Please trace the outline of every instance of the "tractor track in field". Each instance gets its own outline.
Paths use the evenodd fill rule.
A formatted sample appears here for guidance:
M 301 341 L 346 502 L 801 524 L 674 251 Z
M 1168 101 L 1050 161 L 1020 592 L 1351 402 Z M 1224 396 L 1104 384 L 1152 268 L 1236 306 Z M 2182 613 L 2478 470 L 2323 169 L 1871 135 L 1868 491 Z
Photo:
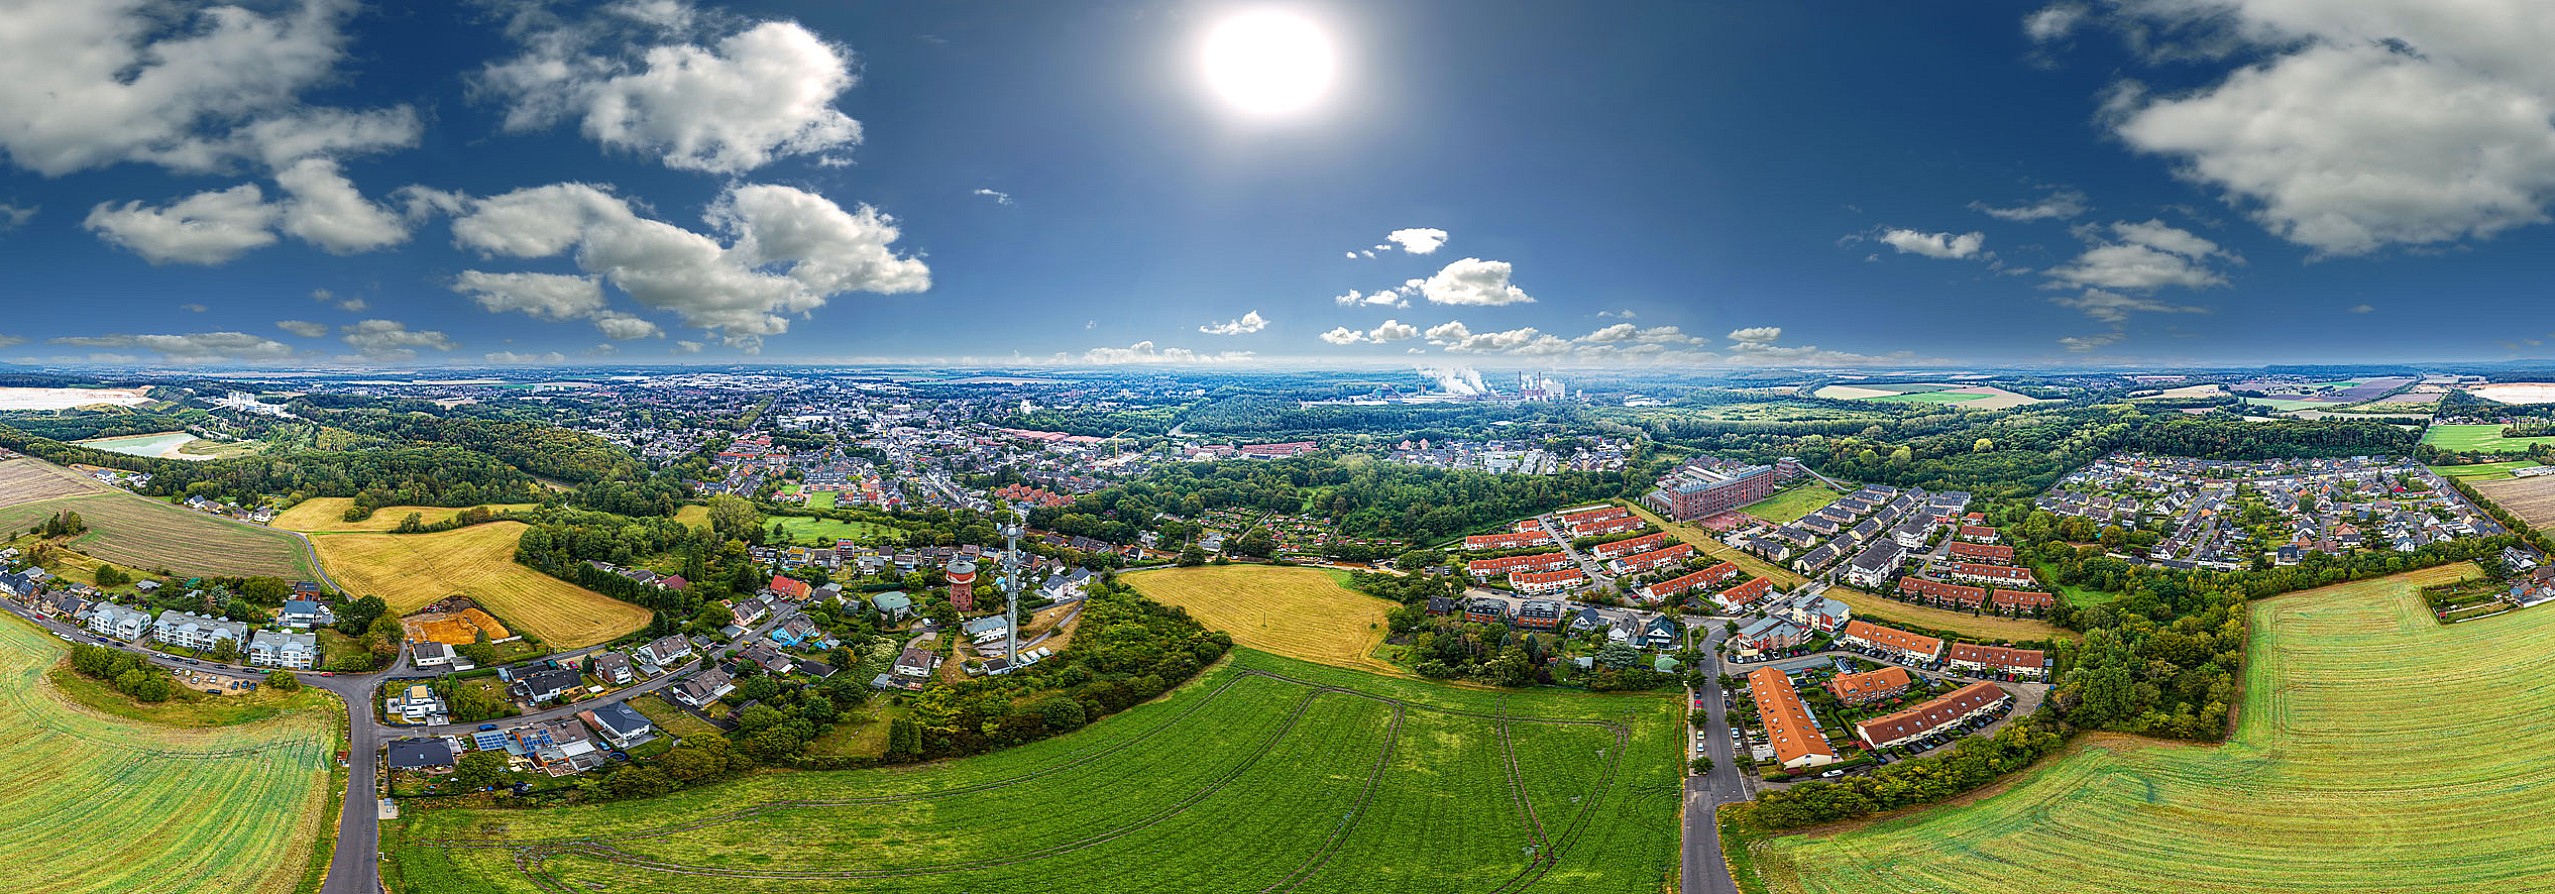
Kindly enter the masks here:
M 518 871 L 540 890 L 569 894 L 571 885 L 549 874 L 548 860 L 564 857 L 583 857 L 617 865 L 677 875 L 767 880 L 869 880 L 915 877 L 1022 865 L 1093 848 L 1176 818 L 1226 787 L 1258 764 L 1286 738 L 1321 695 L 1343 695 L 1382 703 L 1394 709 L 1385 744 L 1357 800 L 1310 858 L 1263 892 L 1294 891 L 1314 878 L 1354 835 L 1395 755 L 1407 714 L 1415 710 L 1492 722 L 1501 744 L 1503 770 L 1539 845 L 1536 856 L 1515 876 L 1492 891 L 1496 894 L 1526 890 L 1548 873 L 1592 820 L 1594 809 L 1612 785 L 1631 732 L 1626 724 L 1605 720 L 1512 717 L 1506 712 L 1506 698 L 1494 713 L 1412 704 L 1402 699 L 1251 668 L 1239 668 L 1236 676 L 1181 712 L 1127 740 L 1075 753 L 1066 761 L 1014 777 L 931 792 L 843 799 L 776 800 L 679 824 L 620 835 L 537 840 L 487 839 L 436 839 L 417 842 L 419 846 L 446 849 L 510 849 Z M 1092 762 L 1147 741 L 1194 716 L 1244 680 L 1255 676 L 1309 688 L 1276 731 L 1233 767 L 1168 808 L 1133 822 L 1042 849 L 999 857 L 919 867 L 818 871 L 782 871 L 690 865 L 631 854 L 613 843 L 660 840 L 781 810 L 899 803 L 1002 790 Z M 1508 724 L 1519 722 L 1558 726 L 1587 726 L 1609 731 L 1614 741 L 1597 781 L 1557 838 L 1550 836 L 1523 789 L 1523 771 L 1515 756 Z

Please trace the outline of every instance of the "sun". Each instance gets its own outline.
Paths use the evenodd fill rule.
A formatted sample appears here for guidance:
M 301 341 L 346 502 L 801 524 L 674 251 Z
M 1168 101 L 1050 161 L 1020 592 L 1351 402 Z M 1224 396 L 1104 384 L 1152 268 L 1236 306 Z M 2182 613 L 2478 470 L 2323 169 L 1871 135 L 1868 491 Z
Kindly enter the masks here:
M 1214 26 L 1203 45 L 1201 59 L 1207 84 L 1214 94 L 1237 110 L 1254 115 L 1283 115 L 1309 107 L 1326 93 L 1335 76 L 1336 58 L 1332 42 L 1320 27 L 1306 18 L 1279 10 L 1257 10 L 1233 15 Z

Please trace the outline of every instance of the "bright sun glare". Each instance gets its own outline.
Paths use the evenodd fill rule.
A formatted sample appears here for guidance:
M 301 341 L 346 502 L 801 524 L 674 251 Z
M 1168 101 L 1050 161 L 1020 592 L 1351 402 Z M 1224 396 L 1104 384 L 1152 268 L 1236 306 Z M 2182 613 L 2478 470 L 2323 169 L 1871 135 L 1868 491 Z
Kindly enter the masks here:
M 1244 113 L 1273 115 L 1299 111 L 1320 98 L 1334 78 L 1335 54 L 1329 37 L 1317 25 L 1300 16 L 1276 10 L 1261 10 L 1237 14 L 1215 25 L 1204 43 L 1202 58 L 1207 84 L 1217 96 Z

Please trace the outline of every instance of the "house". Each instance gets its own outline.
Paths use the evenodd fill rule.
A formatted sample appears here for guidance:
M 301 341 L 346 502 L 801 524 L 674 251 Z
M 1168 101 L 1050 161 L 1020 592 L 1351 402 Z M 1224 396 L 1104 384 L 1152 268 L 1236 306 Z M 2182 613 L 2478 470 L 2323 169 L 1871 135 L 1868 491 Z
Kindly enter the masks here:
M 1573 563 L 1565 552 L 1475 560 L 1466 563 L 1467 571 L 1477 580 L 1521 572 L 1546 572 L 1571 567 Z
M 1905 549 L 1894 542 L 1885 540 L 1874 543 L 1857 554 L 1852 561 L 1847 572 L 1848 581 L 1858 587 L 1877 588 L 1893 574 L 1905 556 Z
M 151 629 L 151 617 L 148 613 L 112 603 L 100 602 L 93 607 L 87 622 L 88 629 L 102 636 L 129 641 L 138 639 Z
M 1827 683 L 1827 687 L 1840 703 L 1847 705 L 1859 705 L 1895 697 L 1905 692 L 1912 684 L 1912 676 L 1903 668 L 1892 666 L 1875 671 L 1839 674 Z
M 653 738 L 653 725 L 643 716 L 623 702 L 618 701 L 577 713 L 577 717 L 593 730 L 596 735 L 616 749 L 625 750 L 646 742 Z
M 402 693 L 387 700 L 385 713 L 406 723 L 438 722 L 448 711 L 445 702 L 440 698 L 425 684 L 411 684 Z
M 1641 646 L 1653 650 L 1668 650 L 1676 647 L 1683 641 L 1678 622 L 1665 615 L 1651 617 L 1643 626 L 1640 636 L 1642 640 Z
M 582 676 L 577 670 L 570 668 L 547 668 L 516 676 L 510 690 L 519 699 L 535 703 L 546 703 L 582 686 Z
M 1911 550 L 1922 548 L 1931 537 L 1934 527 L 1932 519 L 1921 515 L 1909 519 L 1898 526 L 1892 531 L 1892 539 L 1902 547 Z
M 1949 576 L 1999 586 L 2012 585 L 2031 586 L 2037 583 L 2029 569 L 1972 563 L 1959 563 L 1952 566 Z
M 892 591 L 878 594 L 870 599 L 871 604 L 884 620 L 891 624 L 900 622 L 912 613 L 912 599 L 900 591 Z
M 335 623 L 334 613 L 316 601 L 305 599 L 291 599 L 284 602 L 274 620 L 285 626 L 301 629 Z
M 1950 557 L 1958 561 L 1983 563 L 1999 565 L 2013 565 L 2015 551 L 2009 546 L 1984 544 L 1962 541 L 1957 541 L 1947 545 L 1947 551 Z
M 1920 739 L 1944 729 L 1987 714 L 2010 702 L 2010 696 L 1993 682 L 1977 682 L 1913 708 L 1855 724 L 1857 736 L 1873 749 L 1890 748 Z
M 1963 524 L 1958 529 L 1958 537 L 1962 540 L 1985 544 L 1996 543 L 2000 540 L 2000 534 L 1995 528 L 1971 524 Z
M 1733 563 L 1725 561 L 1700 571 L 1694 572 L 1663 582 L 1642 587 L 1635 593 L 1643 600 L 1655 603 L 1694 589 L 1713 587 L 1739 573 L 1739 567 Z
M 1427 598 L 1425 609 L 1430 615 L 1442 615 L 1459 614 L 1464 611 L 1464 601 L 1456 597 L 1441 595 L 1433 595 Z
M 593 655 L 588 662 L 589 672 L 598 679 L 616 686 L 629 684 L 636 679 L 633 663 L 628 656 L 615 652 L 604 652 Z
M 542 771 L 553 777 L 573 775 L 601 766 L 607 760 L 603 750 L 596 746 L 593 735 L 582 725 L 570 719 L 558 719 L 528 725 L 514 729 L 516 741 Z
M 167 609 L 153 623 L 152 635 L 155 640 L 164 644 L 201 650 L 214 649 L 218 643 L 226 640 L 237 646 L 247 638 L 248 627 L 244 622 L 230 621 Z
M 1755 578 L 1712 596 L 1713 601 L 1721 606 L 1725 611 L 1736 612 L 1766 597 L 1772 590 L 1771 579 Z
M 1764 651 L 1796 648 L 1808 640 L 1807 628 L 1788 620 L 1775 617 L 1765 617 L 1756 620 L 1742 627 L 1732 640 L 1745 648 L 1754 651 Z
M 1943 655 L 1944 642 L 1937 638 L 1924 636 L 1859 620 L 1848 622 L 1839 637 L 1839 642 L 1849 645 L 1864 647 L 1887 654 L 1893 654 L 1914 663 L 1931 663 Z
M 962 628 L 972 641 L 980 645 L 1005 638 L 1010 633 L 1009 620 L 1002 615 L 993 615 L 967 621 L 962 624 Z
M 2010 615 L 2038 615 L 2046 613 L 2055 603 L 2055 598 L 2048 592 L 1998 589 L 1991 594 L 1989 602 L 1996 611 Z
M 1477 623 L 1504 623 L 1508 617 L 1509 607 L 1507 602 L 1495 597 L 1472 597 L 1465 603 L 1465 620 Z
M 289 633 L 259 629 L 251 638 L 247 652 L 248 663 L 253 666 L 273 667 L 308 670 L 317 665 L 319 652 L 315 635 L 307 633 Z
M 1748 675 L 1748 687 L 1759 714 L 1760 732 L 1772 747 L 1778 764 L 1788 770 L 1834 763 L 1838 758 L 1833 748 L 1826 740 L 1787 675 L 1780 669 L 1765 666 Z
M 795 602 L 804 602 L 810 598 L 813 592 L 811 585 L 804 581 L 784 576 L 775 576 L 770 580 L 769 588 L 780 597 Z
M 1950 644 L 1947 660 L 1950 668 L 1971 673 L 2006 673 L 2037 678 L 2048 674 L 2048 661 L 2042 651 L 1958 643 Z
M 772 641 L 780 645 L 793 648 L 802 646 L 819 647 L 827 638 L 811 619 L 799 615 L 774 628 L 769 635 Z
M 740 659 L 754 664 L 775 675 L 788 673 L 795 665 L 794 661 L 780 650 L 774 643 L 758 641 L 744 648 L 739 655 Z
M 34 592 L 39 587 L 39 583 L 21 573 L 0 573 L 0 591 L 14 597 L 24 597 Z
M 1543 600 L 1526 601 L 1519 607 L 1515 617 L 1515 623 L 1518 627 L 1545 630 L 1559 629 L 1563 614 L 1561 603 Z
M 672 688 L 674 699 L 689 707 L 699 709 L 735 690 L 729 674 L 715 668 L 707 668 Z M 900 662 L 899 673 L 903 669 Z
M 443 666 L 452 663 L 456 652 L 450 645 L 432 641 L 416 643 L 411 649 L 411 665 L 421 668 Z
M 770 604 L 761 597 L 749 599 L 741 599 L 733 601 L 730 606 L 733 626 L 745 629 L 769 614 Z
M 679 634 L 672 634 L 653 641 L 638 650 L 639 656 L 644 662 L 661 667 L 671 666 L 675 662 L 693 655 L 693 648 L 688 639 Z
M 1975 609 L 1984 603 L 1989 595 L 1985 588 L 1934 580 L 1913 576 L 1900 579 L 1897 593 L 1905 599 L 1939 607 L 1952 606 Z
M 387 764 L 392 769 L 438 774 L 450 772 L 455 766 L 455 756 L 450 743 L 440 738 L 394 740 L 387 745 Z
M 1531 595 L 1561 592 L 1583 585 L 1587 580 L 1587 576 L 1576 567 L 1546 572 L 1514 572 L 1507 577 L 1511 588 L 1520 593 Z
M 1771 613 L 1817 630 L 1833 633 L 1842 628 L 1851 618 L 1851 610 L 1844 602 L 1812 592 L 1803 592 L 1770 609 Z
M 941 662 L 937 655 L 919 648 L 907 648 L 902 651 L 893 666 L 893 672 L 898 676 L 916 678 L 928 678 Z
M 1608 560 L 1654 550 L 1661 548 L 1667 544 L 1669 535 L 1665 533 L 1656 533 L 1647 535 L 1600 544 L 1591 547 L 1588 551 L 1591 556 L 1599 560 Z

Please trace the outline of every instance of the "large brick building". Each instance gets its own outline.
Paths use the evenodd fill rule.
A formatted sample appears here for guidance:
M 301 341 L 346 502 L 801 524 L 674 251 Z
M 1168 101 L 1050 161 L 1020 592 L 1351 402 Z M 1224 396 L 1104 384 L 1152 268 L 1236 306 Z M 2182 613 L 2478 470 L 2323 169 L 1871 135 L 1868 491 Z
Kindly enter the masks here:
M 1705 456 L 1691 459 L 1662 478 L 1642 502 L 1646 507 L 1674 521 L 1692 521 L 1735 510 L 1770 497 L 1777 486 L 1777 473 L 1773 466 L 1741 464 Z

